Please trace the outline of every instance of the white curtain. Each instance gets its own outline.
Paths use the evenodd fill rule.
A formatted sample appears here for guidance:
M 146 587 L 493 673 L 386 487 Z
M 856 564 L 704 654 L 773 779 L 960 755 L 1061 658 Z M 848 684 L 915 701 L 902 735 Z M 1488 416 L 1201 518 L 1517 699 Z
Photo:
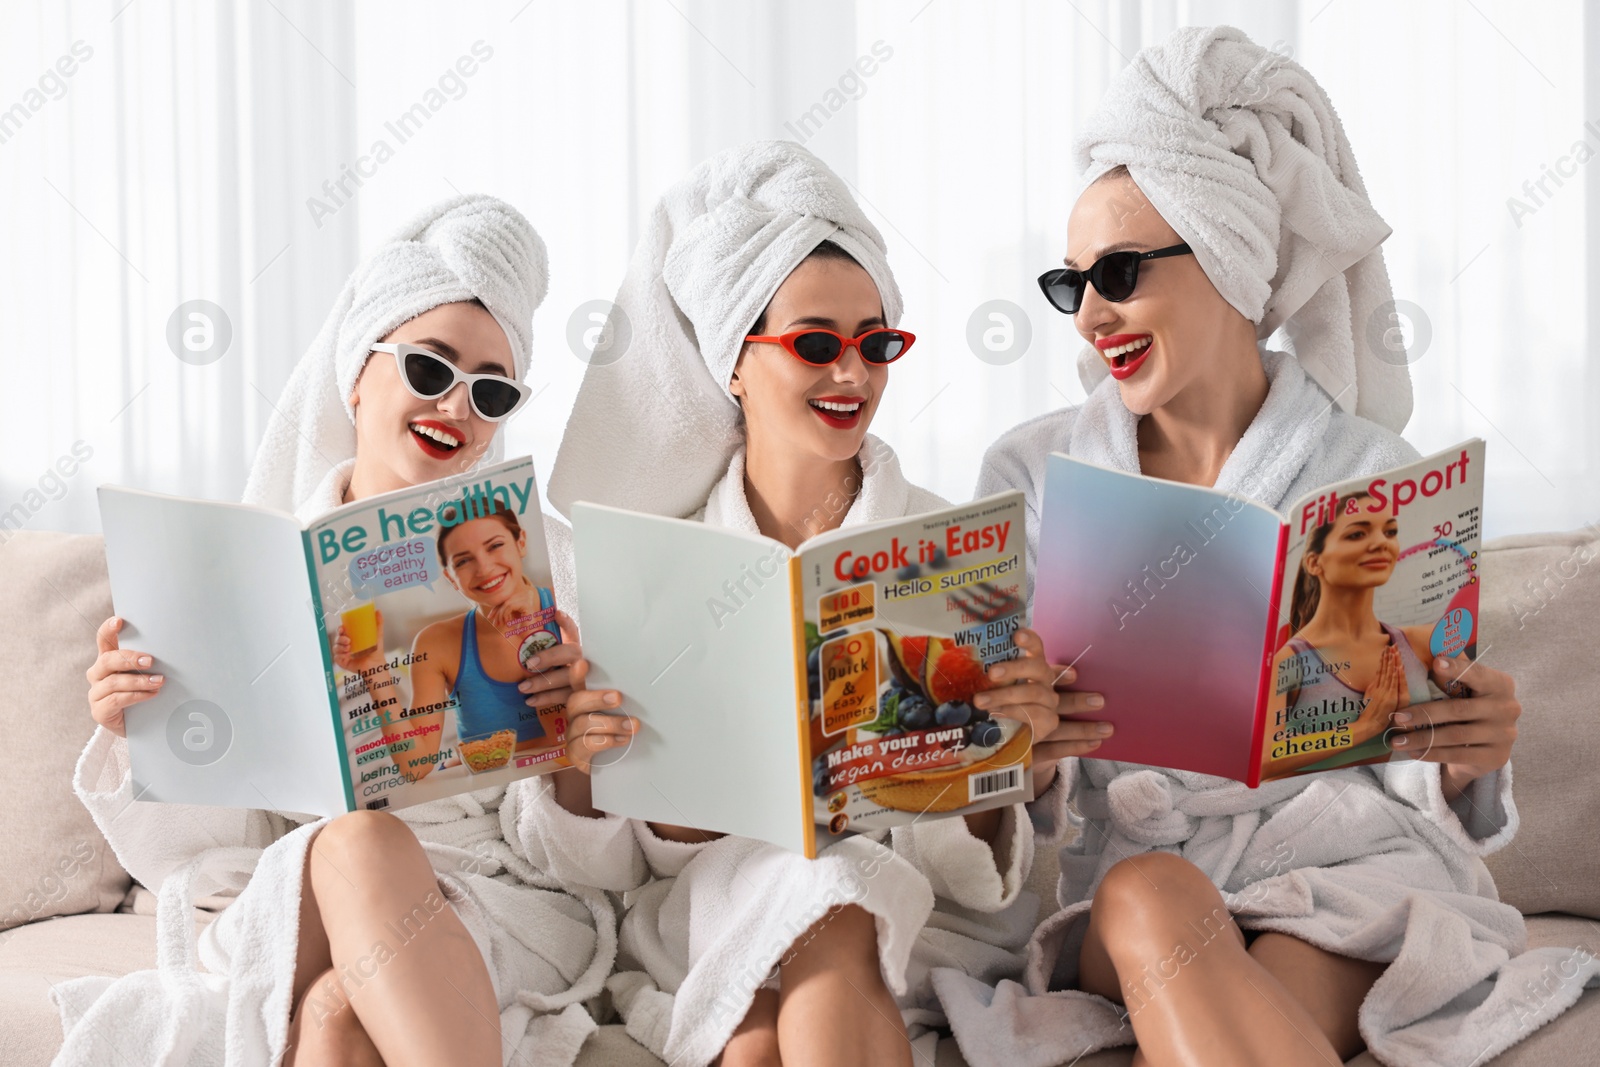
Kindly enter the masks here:
M 344 148 L 351 134 L 352 91 L 333 64 L 351 50 L 352 18 L 337 5 L 265 5 L 103 0 L 94 3 L 6 5 L 0 46 L 0 217 L 0 317 L 7 339 L 0 358 L 11 430 L 0 464 L 0 538 L 21 521 L 34 528 L 97 529 L 94 487 L 106 481 L 236 500 L 250 459 L 296 353 L 309 341 L 353 261 L 357 232 L 353 214 L 314 230 L 299 203 L 319 179 L 325 158 Z M 179 313 L 177 353 L 167 342 L 168 324 L 181 305 L 200 299 L 215 307 Z
M 527 212 L 551 249 L 552 293 L 535 320 L 534 403 L 508 428 L 510 452 L 530 452 L 547 473 L 580 375 L 594 304 L 613 296 L 645 213 L 663 188 L 708 154 L 752 137 L 801 139 L 846 177 L 887 238 L 919 347 L 894 373 L 875 430 L 896 446 L 912 478 L 955 500 L 969 496 L 984 447 L 1017 421 L 1081 399 L 1071 322 L 1045 305 L 1032 279 L 1062 258 L 1072 194 L 1071 138 L 1118 68 L 1178 25 L 1230 23 L 1305 64 L 1327 88 L 1347 128 L 1376 205 L 1395 230 L 1385 250 L 1413 345 L 1417 409 L 1405 435 L 1426 452 L 1474 434 L 1489 440 L 1488 533 L 1559 528 L 1600 520 L 1600 370 L 1589 353 L 1600 332 L 1600 166 L 1600 21 L 1579 3 L 1195 2 L 879 2 L 727 3 L 706 0 L 517 1 L 444 7 L 421 0 L 334 6 L 306 0 L 237 0 L 208 6 L 150 0 L 40 3 L 0 13 L 0 317 L 13 430 L 0 457 L 0 527 L 96 529 L 93 485 L 111 482 L 235 499 L 276 394 L 358 256 L 419 206 L 459 190 L 500 194 Z M 214 361 L 219 316 L 196 299 L 219 306 L 232 340 Z

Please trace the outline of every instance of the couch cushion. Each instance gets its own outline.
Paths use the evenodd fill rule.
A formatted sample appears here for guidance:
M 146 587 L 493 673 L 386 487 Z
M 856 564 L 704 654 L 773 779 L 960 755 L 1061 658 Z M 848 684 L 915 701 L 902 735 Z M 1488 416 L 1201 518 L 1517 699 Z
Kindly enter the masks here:
M 1595 639 L 1600 627 L 1600 527 L 1566 533 L 1517 536 L 1488 542 L 1482 551 L 1481 635 L 1478 654 L 1485 664 L 1512 674 L 1523 709 L 1513 753 L 1514 791 L 1521 826 L 1510 844 L 1487 860 L 1502 898 L 1526 913 L 1565 912 L 1600 918 L 1600 850 L 1593 845 L 1600 822 L 1600 737 L 1595 730 L 1600 711 Z
M 573 1067 L 665 1067 L 665 1063 L 627 1034 L 625 1027 L 619 1024 L 611 1024 L 599 1027 L 588 1039 L 580 1051 Z
M 147 916 L 113 914 L 72 916 L 31 923 L 0 934 L 0 1047 L 5 1049 L 5 1062 L 12 1067 L 45 1067 L 53 1058 L 64 1040 L 59 1015 L 49 998 L 50 987 L 61 980 L 92 975 L 118 976 L 155 965 L 155 918 Z
M 102 542 L 99 537 L 22 530 L 0 544 L 0 643 L 20 677 L 0 693 L 0 735 L 10 739 L 8 767 L 0 779 L 0 839 L 7 843 L 6 862 L 0 866 L 0 929 L 41 918 L 115 909 L 131 882 L 70 787 L 76 760 L 95 727 L 88 710 L 85 672 L 95 657 L 94 629 L 112 612 Z

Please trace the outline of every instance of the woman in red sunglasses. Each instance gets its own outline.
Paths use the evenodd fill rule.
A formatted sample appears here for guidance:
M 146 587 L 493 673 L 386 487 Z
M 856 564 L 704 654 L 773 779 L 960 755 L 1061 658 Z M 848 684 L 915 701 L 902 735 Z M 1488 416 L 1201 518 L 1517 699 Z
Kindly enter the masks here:
M 558 509 L 581 497 L 764 534 L 792 546 L 830 529 L 927 511 L 943 502 L 907 481 L 891 448 L 867 432 L 899 358 L 912 348 L 912 334 L 896 329 L 902 305 L 879 237 L 839 179 L 804 149 L 781 141 L 742 146 L 707 162 L 658 207 L 618 301 L 636 337 L 649 337 L 650 347 L 587 374 L 549 488 Z M 539 831 L 564 854 L 558 876 L 615 890 L 638 889 L 621 926 L 619 952 L 637 974 L 614 978 L 628 994 L 617 999 L 631 1032 L 652 1034 L 652 1051 L 677 1064 L 912 1063 L 911 1040 L 931 1062 L 937 1003 L 928 975 L 935 961 L 981 969 L 1017 951 L 1025 938 L 1033 905 L 1021 889 L 1031 858 L 1031 826 L 1020 804 L 966 819 L 933 820 L 838 840 L 813 860 L 749 839 L 601 815 L 589 806 L 586 776 L 562 771 Z M 569 753 L 582 770 L 652 724 L 615 713 L 623 694 L 584 688 L 587 662 L 573 666 Z M 1017 681 L 996 714 L 1053 723 L 1055 694 L 1035 637 L 1023 636 L 1025 656 L 1005 664 Z

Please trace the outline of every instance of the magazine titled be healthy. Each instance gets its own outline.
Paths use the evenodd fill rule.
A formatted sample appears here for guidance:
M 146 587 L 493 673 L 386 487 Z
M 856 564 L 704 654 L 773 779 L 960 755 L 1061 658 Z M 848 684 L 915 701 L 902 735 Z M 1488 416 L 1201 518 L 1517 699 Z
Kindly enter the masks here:
M 150 653 L 167 680 L 159 695 L 128 709 L 126 720 L 135 795 L 143 799 L 269 809 L 321 815 L 399 808 L 565 766 L 565 707 L 534 709 L 518 688 L 531 657 L 561 641 L 533 462 L 526 458 L 344 505 L 304 527 L 290 515 L 245 505 L 188 499 L 111 486 L 99 489 L 114 607 L 126 621 L 120 643 Z
M 1025 616 L 1023 502 L 1012 492 L 919 516 L 844 528 L 808 540 L 795 551 L 759 535 L 579 502 L 572 512 L 585 654 L 592 666 L 590 686 L 620 689 L 643 728 L 627 749 L 597 761 L 592 792 L 597 808 L 626 816 L 758 838 L 809 856 L 840 835 L 985 810 L 1032 797 L 1031 736 L 1025 725 L 979 711 L 969 701 L 989 684 L 986 667 L 1017 655 L 1012 636 Z
M 1476 656 L 1484 443 L 1474 439 L 1394 470 L 1323 487 L 1291 503 L 1284 514 L 1215 490 L 1111 471 L 1058 454 L 1048 458 L 1034 607 L 1036 624 L 1053 662 L 1074 663 L 1081 688 L 1105 694 L 1105 713 L 1117 728 L 1094 757 L 1224 776 L 1255 786 L 1265 780 L 1390 759 L 1391 713 L 1445 696 L 1430 666 L 1435 657 Z

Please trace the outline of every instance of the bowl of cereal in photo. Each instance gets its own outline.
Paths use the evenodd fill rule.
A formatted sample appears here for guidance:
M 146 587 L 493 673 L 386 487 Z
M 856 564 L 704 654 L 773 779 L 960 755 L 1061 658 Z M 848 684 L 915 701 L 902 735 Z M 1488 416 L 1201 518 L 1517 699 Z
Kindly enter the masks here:
M 506 728 L 480 734 L 460 737 L 458 741 L 458 751 L 462 761 L 473 774 L 485 773 L 503 768 L 510 762 L 517 740 L 516 729 Z

